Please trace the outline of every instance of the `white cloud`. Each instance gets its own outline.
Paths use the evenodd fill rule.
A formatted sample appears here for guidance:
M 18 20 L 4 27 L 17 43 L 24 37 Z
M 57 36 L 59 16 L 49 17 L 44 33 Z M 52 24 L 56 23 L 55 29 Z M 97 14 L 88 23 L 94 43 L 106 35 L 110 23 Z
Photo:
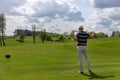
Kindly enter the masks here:
M 22 15 L 33 17 L 37 18 L 48 17 L 52 19 L 57 18 L 62 18 L 66 20 L 75 21 L 73 20 L 78 21 L 83 21 L 84 19 L 81 15 L 81 11 L 79 10 L 78 9 L 75 5 L 70 4 L 70 3 L 72 0 L 67 2 L 63 0 L 64 1 L 60 0 L 62 1 L 58 0 L 44 0 L 46 1 L 40 0 L 35 0 L 37 1 L 29 0 L 31 1 L 27 1 L 24 5 L 16 6 L 18 7 L 13 7 L 13 9 L 11 11 L 12 13 Z
M 82 24 L 80 22 L 76 22 L 76 23 L 73 21 L 63 21 L 60 17 L 59 19 L 55 19 L 50 22 L 46 23 L 44 27 L 41 28 L 45 28 L 48 32 L 52 32 L 57 33 L 58 32 L 59 33 L 68 32 L 69 33 L 73 30 L 77 30 L 79 25 Z
M 64 19 L 69 20 L 72 21 L 70 20 L 75 21 L 73 20 L 78 21 L 83 21 L 84 20 L 82 16 L 81 18 L 81 12 L 79 11 L 75 12 L 70 10 L 72 9 L 70 5 L 65 2 L 61 4 L 60 1 L 58 4 L 57 1 L 52 0 L 52 1 L 49 2 L 49 1 L 45 3 L 44 3 L 40 1 L 36 2 L 34 6 L 33 4 L 33 9 L 37 12 L 34 14 L 32 14 L 36 17 L 47 17 L 45 16 L 52 18 L 53 19 L 58 17 L 61 18 L 66 18 Z
M 92 29 L 98 32 L 104 32 L 110 35 L 112 32 L 112 31 L 116 30 L 120 30 L 120 23 L 119 25 L 120 21 L 120 13 L 119 15 L 120 11 L 120 1 L 118 0 L 89 0 L 96 10 L 94 11 L 92 15 L 87 19 L 90 19 L 85 22 L 89 22 L 87 23 L 91 25 L 89 26 L 95 26 L 93 27 L 92 28 Z
M 22 6 L 22 5 L 18 7 L 13 7 L 12 11 L 11 9 L 10 11 L 18 14 L 30 16 L 35 13 L 33 9 L 30 7 L 26 5 Z
M 49 17 L 53 17 L 54 18 L 56 14 L 61 15 L 61 16 L 69 10 L 69 6 L 66 4 L 58 4 L 58 3 L 54 1 L 50 2 L 52 1 L 44 3 L 40 1 L 39 1 L 37 2 L 33 5 L 33 9 L 36 11 L 36 15 L 35 13 L 34 16 L 41 17 L 48 16 Z M 38 8 L 38 6 L 39 6 L 39 7 Z
M 13 31 L 14 32 L 15 29 L 17 28 L 22 28 L 22 29 L 25 29 L 28 28 L 28 29 L 31 29 L 31 25 L 36 24 L 37 29 L 46 28 L 48 29 L 48 31 L 50 30 L 49 28 L 47 28 L 47 26 L 55 26 L 54 29 L 51 29 L 52 32 L 64 32 L 64 31 L 66 32 L 68 29 L 65 29 L 65 26 L 66 26 L 65 24 L 61 26 L 61 24 L 66 23 L 68 22 L 68 24 L 72 23 L 71 21 L 83 21 L 84 19 L 83 17 L 81 17 L 81 15 L 82 13 L 76 8 L 76 6 L 71 4 L 71 3 L 73 0 L 69 0 L 68 1 L 66 0 L 65 2 L 64 0 L 45 0 L 43 1 L 43 0 L 27 0 L 24 4 L 21 4 L 16 6 L 10 5 L 10 7 L 11 9 L 9 10 L 9 12 L 7 13 L 7 18 L 8 20 L 7 20 L 7 24 L 10 24 L 6 26 L 8 28 L 6 29 L 8 35 L 8 33 Z M 13 3 L 16 4 L 16 2 L 15 3 L 13 2 Z M 73 22 L 73 24 L 76 24 Z M 8 9 L 7 7 L 6 9 Z M 68 22 L 69 20 L 70 22 Z M 58 25 L 57 27 L 56 25 Z M 12 26 L 13 28 L 11 28 Z M 64 20 L 66 20 L 64 21 Z M 70 28 L 70 26 L 69 27 Z M 12 4 L 12 3 L 11 3 Z M 3 7 L 4 7 L 4 6 Z M 75 9 L 76 8 L 76 9 Z M 74 25 L 73 25 L 74 26 Z M 14 26 L 14 27 L 13 26 Z M 70 30 L 71 30 L 71 29 Z M 12 33 L 13 34 L 13 33 Z
M 105 9 L 100 9 L 96 11 L 90 16 L 88 21 L 87 21 L 89 25 L 87 26 L 94 26 L 90 28 L 93 28 L 91 29 L 97 32 L 105 32 L 105 33 L 110 35 L 112 32 L 112 31 L 117 30 L 119 30 L 120 28 L 119 29 L 120 25 L 119 22 L 120 24 L 120 16 L 119 18 L 120 14 L 119 15 L 120 11 L 120 8 L 107 8 Z
M 6 16 L 6 25 L 7 23 L 6 28 L 6 34 L 9 35 L 13 35 L 14 33 L 12 32 L 16 31 L 14 30 L 18 28 L 21 29 L 26 29 L 27 27 L 27 23 L 26 25 L 27 20 L 26 17 L 22 16 Z

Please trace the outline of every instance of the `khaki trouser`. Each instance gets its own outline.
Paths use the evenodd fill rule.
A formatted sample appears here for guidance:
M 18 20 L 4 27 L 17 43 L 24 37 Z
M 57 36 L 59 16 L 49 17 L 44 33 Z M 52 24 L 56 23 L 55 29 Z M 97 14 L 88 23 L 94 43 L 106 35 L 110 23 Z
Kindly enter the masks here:
M 86 46 L 80 46 L 76 47 L 78 48 L 78 57 L 80 65 L 80 72 L 84 72 L 83 64 L 82 59 L 83 61 L 82 57 L 83 59 L 82 55 L 84 55 L 86 61 L 88 66 L 88 71 L 92 71 L 91 68 L 89 59 L 87 54 L 87 50 Z

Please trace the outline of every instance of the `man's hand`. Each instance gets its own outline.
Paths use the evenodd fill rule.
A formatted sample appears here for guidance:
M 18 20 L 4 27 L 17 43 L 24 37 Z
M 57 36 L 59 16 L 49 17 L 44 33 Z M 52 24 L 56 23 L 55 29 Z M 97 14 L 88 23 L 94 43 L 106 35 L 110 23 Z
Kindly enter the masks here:
M 93 38 L 95 37 L 95 32 L 91 32 L 90 37 Z

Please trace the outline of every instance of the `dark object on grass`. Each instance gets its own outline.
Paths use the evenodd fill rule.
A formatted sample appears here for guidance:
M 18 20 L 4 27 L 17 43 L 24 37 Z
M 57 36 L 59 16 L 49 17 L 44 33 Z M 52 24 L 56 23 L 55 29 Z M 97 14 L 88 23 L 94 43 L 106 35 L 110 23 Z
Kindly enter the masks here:
M 5 58 L 9 59 L 10 57 L 11 59 L 11 55 L 6 55 Z

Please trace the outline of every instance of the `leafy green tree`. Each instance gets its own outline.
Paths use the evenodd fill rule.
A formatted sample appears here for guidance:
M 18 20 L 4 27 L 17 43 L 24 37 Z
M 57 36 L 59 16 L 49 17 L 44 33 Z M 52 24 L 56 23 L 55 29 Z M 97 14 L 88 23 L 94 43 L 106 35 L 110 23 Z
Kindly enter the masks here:
M 53 41 L 52 36 L 54 34 L 46 33 L 46 40 L 49 41 Z
M 94 34 L 96 35 L 96 38 L 104 38 L 108 37 L 108 35 L 102 32 Z
M 58 40 L 61 42 L 65 42 L 66 40 L 65 36 L 62 34 L 60 36 L 59 34 Z
M 115 35 L 115 31 L 113 31 L 111 36 L 114 37 Z
M 5 21 L 5 16 L 2 12 L 2 14 L 0 14 L 0 45 L 3 46 L 1 45 L 5 46 L 6 45 L 4 39 L 5 31 L 6 19 Z
M 120 31 L 113 31 L 111 36 L 114 37 L 120 37 Z
M 40 31 L 40 38 L 42 42 L 43 44 L 46 38 L 46 30 L 44 29 Z

